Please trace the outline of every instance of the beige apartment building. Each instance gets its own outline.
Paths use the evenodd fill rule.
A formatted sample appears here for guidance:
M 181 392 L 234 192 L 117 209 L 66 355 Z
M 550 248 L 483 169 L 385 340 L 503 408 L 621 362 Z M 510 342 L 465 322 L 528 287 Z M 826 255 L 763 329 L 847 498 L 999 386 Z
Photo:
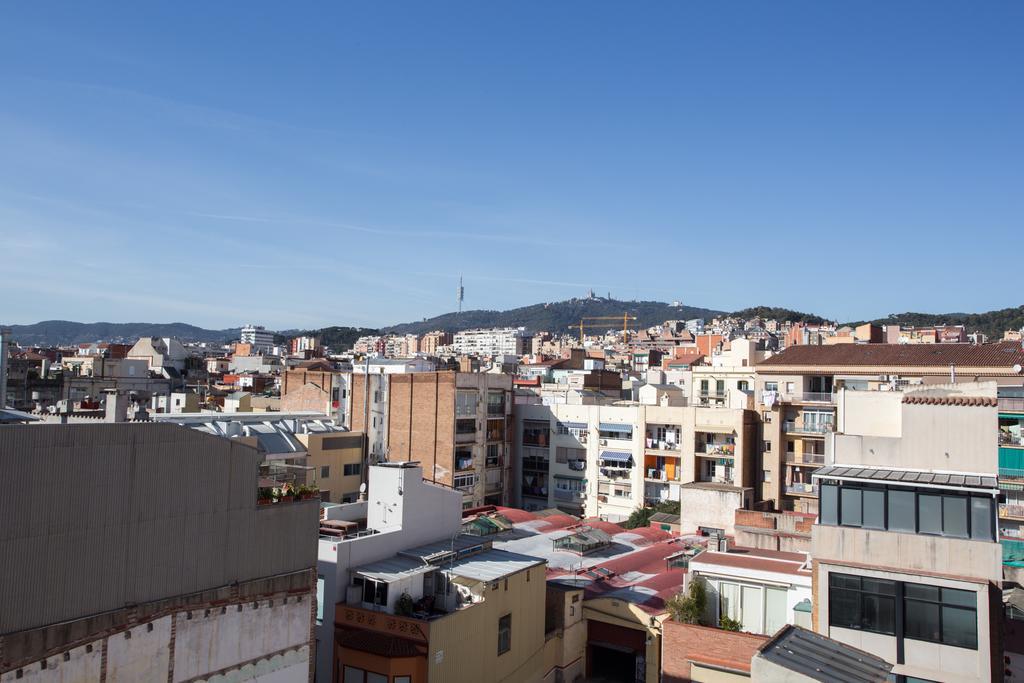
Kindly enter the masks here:
M 899 392 L 839 391 L 837 423 L 827 439 L 827 464 L 813 475 L 820 488 L 820 512 L 812 533 L 815 631 L 892 662 L 897 680 L 958 681 L 1002 680 L 1001 609 L 1002 556 L 998 540 L 996 432 L 992 428 L 997 409 L 995 383 L 922 387 Z
M 511 443 L 512 380 L 510 375 L 491 373 L 467 373 L 447 371 L 351 375 L 350 410 L 347 421 L 354 431 L 367 431 L 370 462 L 418 461 L 422 464 L 424 477 L 431 481 L 456 488 L 463 493 L 465 509 L 488 504 L 507 505 L 512 501 L 509 454 Z
M 592 405 L 519 405 L 516 410 L 515 446 L 520 457 L 516 458 L 519 504 L 527 509 L 558 508 L 570 514 L 600 517 L 614 522 L 625 520 L 633 511 L 649 502 L 680 501 L 683 530 L 732 530 L 735 509 L 754 503 L 754 458 L 757 433 L 756 414 L 750 410 L 711 407 L 646 405 L 634 402 L 610 401 Z

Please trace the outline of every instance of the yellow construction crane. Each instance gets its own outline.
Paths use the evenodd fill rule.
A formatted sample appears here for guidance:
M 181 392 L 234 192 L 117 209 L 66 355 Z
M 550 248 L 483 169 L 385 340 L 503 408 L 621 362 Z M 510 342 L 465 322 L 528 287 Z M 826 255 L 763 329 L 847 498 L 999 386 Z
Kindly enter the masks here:
M 585 317 L 581 318 L 578 326 L 581 345 L 584 341 L 584 333 L 585 327 L 591 327 L 606 326 L 607 322 L 600 321 L 622 321 L 622 327 L 624 338 L 628 329 L 628 321 L 634 321 L 638 318 L 625 313 L 620 316 L 599 316 Z M 567 329 L 574 329 L 578 327 L 575 324 Z

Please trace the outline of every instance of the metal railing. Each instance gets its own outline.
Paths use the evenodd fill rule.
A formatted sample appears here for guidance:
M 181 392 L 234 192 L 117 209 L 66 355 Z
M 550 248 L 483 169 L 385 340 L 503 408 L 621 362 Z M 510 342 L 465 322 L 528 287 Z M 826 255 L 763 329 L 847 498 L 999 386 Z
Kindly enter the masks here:
M 568 490 L 554 489 L 554 497 L 556 500 L 573 502 L 581 501 L 585 499 L 585 493 L 582 491 L 566 491 Z
M 818 486 L 814 484 L 797 483 L 797 484 L 786 485 L 785 489 L 787 494 L 806 495 L 811 495 L 818 496 Z
M 800 433 L 807 433 L 822 434 L 834 431 L 834 421 L 815 422 L 799 424 L 795 421 L 783 421 L 783 431 L 789 433 L 795 432 Z
M 999 516 L 1006 518 L 1024 519 L 1024 505 L 1019 504 L 1001 503 L 999 506 Z
M 1024 480 L 1024 469 L 1016 468 L 1008 468 L 1000 467 L 998 470 L 999 479 L 1016 480 Z
M 1001 430 L 998 437 L 1000 445 L 1024 445 L 1024 435 L 1015 435 Z
M 997 399 L 999 411 L 1016 412 L 1024 413 L 1024 398 L 1012 397 L 1003 397 Z
M 586 471 L 586 461 L 580 460 L 571 460 L 566 463 L 568 468 L 569 469 L 575 471 Z
M 806 453 L 798 454 L 791 452 L 787 452 L 785 455 L 785 462 L 788 464 L 794 464 L 823 465 L 825 462 L 825 455 L 823 454 Z
M 833 403 L 835 399 L 835 394 L 830 392 L 783 392 L 781 395 L 782 400 L 786 402 L 803 402 L 826 403 Z
M 647 450 L 673 451 L 677 451 L 681 450 L 681 445 L 678 443 L 673 443 L 666 441 L 648 438 L 645 443 Z

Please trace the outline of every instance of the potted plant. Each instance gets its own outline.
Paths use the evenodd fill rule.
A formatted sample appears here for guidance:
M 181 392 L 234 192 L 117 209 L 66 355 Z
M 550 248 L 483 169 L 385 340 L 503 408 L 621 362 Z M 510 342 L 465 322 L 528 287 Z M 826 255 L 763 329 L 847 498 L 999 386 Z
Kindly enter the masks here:
M 314 486 L 305 486 L 301 492 L 301 498 L 304 500 L 310 499 L 319 498 L 319 491 L 318 487 Z
M 265 505 L 272 504 L 274 501 L 272 490 L 269 488 L 264 487 L 259 489 L 258 496 L 258 505 Z
M 294 499 L 294 488 L 291 483 L 286 483 L 282 485 L 281 490 L 280 499 L 285 502 L 292 502 Z

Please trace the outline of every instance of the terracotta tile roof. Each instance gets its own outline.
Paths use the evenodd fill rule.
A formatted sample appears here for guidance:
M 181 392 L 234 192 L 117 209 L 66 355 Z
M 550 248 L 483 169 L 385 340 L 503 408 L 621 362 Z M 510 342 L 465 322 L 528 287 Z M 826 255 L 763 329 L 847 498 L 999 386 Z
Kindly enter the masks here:
M 663 632 L 665 651 L 674 651 L 665 667 L 666 679 L 677 680 L 689 680 L 689 661 L 732 670 L 749 672 L 751 668 L 751 660 L 761 646 L 768 642 L 770 637 L 742 632 L 731 632 L 709 627 L 680 623 L 670 620 L 664 622 Z
M 792 346 L 758 364 L 757 370 L 770 370 L 780 367 L 803 366 L 880 366 L 921 367 L 954 365 L 968 367 L 1012 368 L 1016 364 L 1024 364 L 1024 348 L 1018 342 L 999 342 L 985 345 L 961 344 L 868 344 L 808 345 Z
M 994 407 L 998 407 L 998 400 L 993 397 L 951 396 L 917 396 L 910 394 L 903 397 L 903 404 L 932 405 L 971 406 Z
M 735 548 L 727 552 L 703 552 L 691 561 L 691 569 L 699 572 L 700 565 L 711 565 L 722 567 L 745 569 L 809 577 L 812 573 L 808 569 L 804 568 L 807 558 L 805 554 L 780 551 L 772 551 L 756 549 Z

